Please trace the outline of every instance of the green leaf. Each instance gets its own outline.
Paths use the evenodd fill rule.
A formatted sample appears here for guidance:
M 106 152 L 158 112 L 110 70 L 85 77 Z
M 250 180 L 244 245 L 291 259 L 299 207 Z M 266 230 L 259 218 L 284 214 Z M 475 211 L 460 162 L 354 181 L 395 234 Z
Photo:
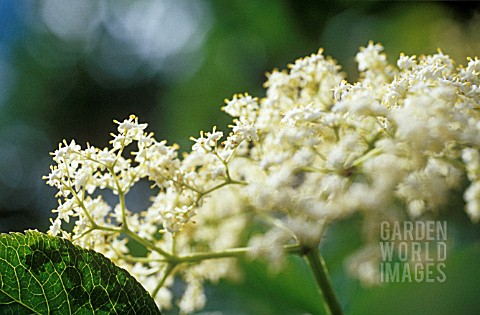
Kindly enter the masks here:
M 91 250 L 83 249 L 67 240 L 34 231 L 26 231 L 25 234 L 20 233 L 0 234 L 0 314 L 160 314 L 155 302 L 144 288 L 126 271 L 116 266 L 108 259 L 102 255 Z

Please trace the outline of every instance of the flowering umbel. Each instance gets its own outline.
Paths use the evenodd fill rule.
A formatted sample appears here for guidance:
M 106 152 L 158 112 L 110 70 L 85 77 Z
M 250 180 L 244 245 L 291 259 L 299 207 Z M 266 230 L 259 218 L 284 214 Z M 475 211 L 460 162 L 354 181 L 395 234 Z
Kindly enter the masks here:
M 307 248 L 317 248 L 327 223 L 358 213 L 363 215 L 365 224 L 406 215 L 417 219 L 428 213 L 434 214 L 444 207 L 452 192 L 462 192 L 466 205 L 465 210 L 472 222 L 480 221 L 480 59 L 469 59 L 466 66 L 456 67 L 452 59 L 441 52 L 427 56 L 400 56 L 396 65 L 389 65 L 381 45 L 371 43 L 356 55 L 361 78 L 355 84 L 348 83 L 334 60 L 324 56 L 322 51 L 296 61 L 288 71 L 274 71 L 268 75 L 266 98 L 258 99 L 247 94 L 236 94 L 222 109 L 234 118 L 230 133 L 226 136 L 215 128 L 194 138 L 191 152 L 179 157 L 177 147 L 155 139 L 133 115 L 122 122 L 116 121 L 118 128 L 109 148 L 81 147 L 73 141 L 63 143 L 52 155 L 55 163 L 46 179 L 48 184 L 58 188 L 59 205 L 50 229 L 51 235 L 59 234 L 85 247 L 97 250 L 131 272 L 151 293 L 161 308 L 171 308 L 174 275 L 181 277 L 186 284 L 185 294 L 176 302 L 184 314 L 203 307 L 205 300 L 202 283 L 236 274 L 233 257 L 244 255 L 255 257 L 264 256 L 279 268 L 285 253 Z M 142 179 L 150 180 L 153 194 L 150 207 L 132 214 L 124 201 L 132 186 Z M 137 257 L 130 252 L 129 242 L 134 242 L 146 248 L 147 256 Z M 109 188 L 118 198 L 117 204 L 108 204 L 98 192 Z M 364 273 L 357 270 L 358 276 L 368 282 L 375 282 L 375 272 Z M 127 146 L 133 146 L 131 157 L 124 157 Z M 365 248 L 376 239 L 369 237 Z

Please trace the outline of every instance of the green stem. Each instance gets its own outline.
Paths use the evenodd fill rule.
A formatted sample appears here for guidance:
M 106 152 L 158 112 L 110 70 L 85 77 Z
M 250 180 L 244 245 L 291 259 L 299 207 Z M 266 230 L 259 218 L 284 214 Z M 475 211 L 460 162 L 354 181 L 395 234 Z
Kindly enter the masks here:
M 135 233 L 128 229 L 127 229 L 123 226 L 121 230 L 121 232 L 125 234 L 127 236 L 133 239 L 147 248 L 147 249 L 155 251 L 165 257 L 166 260 L 171 261 L 175 261 L 175 256 L 172 255 L 161 248 L 157 246 L 153 243 L 139 236 Z
M 161 288 L 167 279 L 170 274 L 172 274 L 172 273 L 176 266 L 175 264 L 171 264 L 169 263 L 166 267 L 162 278 L 154 289 L 151 294 L 152 297 L 155 298 L 158 292 Z
M 325 306 L 328 314 L 335 315 L 342 315 L 343 313 L 341 306 L 335 293 L 333 289 L 328 275 L 326 266 L 324 261 L 317 247 L 306 251 L 304 255 L 306 260 L 309 264 L 314 275 L 318 286 L 319 287 L 324 298 Z
M 232 184 L 244 185 L 247 183 L 235 180 L 234 180 L 228 177 L 225 182 L 223 182 L 207 190 L 200 193 L 198 200 L 199 200 L 204 196 L 208 194 L 225 186 Z
M 243 247 L 239 248 L 235 248 L 223 250 L 224 251 L 214 252 L 194 253 L 189 255 L 181 256 L 177 257 L 175 261 L 178 263 L 190 263 L 197 262 L 210 259 L 229 258 L 236 257 L 242 257 L 246 255 L 248 251 L 251 251 L 251 248 L 247 247 Z M 302 252 L 302 247 L 298 244 L 291 244 L 280 247 L 279 246 L 279 250 L 283 250 L 286 254 L 298 254 Z

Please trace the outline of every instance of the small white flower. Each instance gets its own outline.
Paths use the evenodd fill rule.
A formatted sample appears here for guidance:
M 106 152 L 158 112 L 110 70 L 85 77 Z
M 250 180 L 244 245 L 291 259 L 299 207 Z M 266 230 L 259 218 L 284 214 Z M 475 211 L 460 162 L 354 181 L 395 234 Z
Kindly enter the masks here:
M 374 69 L 383 68 L 386 64 L 386 56 L 380 53 L 385 49 L 379 44 L 374 44 L 371 41 L 366 48 L 364 47 L 360 48 L 360 52 L 356 55 L 355 59 L 358 63 L 358 71 L 364 71 L 368 69 L 372 70 Z
M 53 236 L 57 236 L 58 234 L 61 230 L 61 220 L 58 218 L 54 220 L 50 219 L 51 225 L 49 230 L 49 234 Z
M 242 136 L 238 134 L 233 133 L 228 136 L 226 141 L 224 143 L 226 149 L 232 150 L 238 147 L 241 142 L 243 137 Z
M 211 149 L 209 142 L 209 139 L 205 138 L 204 135 L 203 131 L 200 132 L 200 136 L 201 137 L 197 138 L 192 137 L 189 139 L 195 142 L 193 146 L 192 145 L 192 150 L 195 151 L 203 152 L 210 151 Z
M 254 98 L 246 93 L 247 94 L 237 94 L 233 96 L 232 100 L 225 100 L 227 105 L 222 108 L 226 113 L 234 117 L 240 117 L 240 116 L 249 121 L 254 121 L 256 117 L 257 111 L 259 107 L 258 103 L 256 98 Z
M 220 140 L 223 136 L 223 132 L 219 131 L 216 131 L 216 126 L 214 126 L 212 132 L 207 132 L 206 135 L 207 139 L 207 143 L 211 146 L 215 146 L 218 140 Z
M 137 131 L 142 131 L 149 125 L 147 124 L 140 124 L 138 123 L 138 119 L 135 115 L 131 115 L 130 117 L 122 122 L 119 122 L 115 120 L 114 122 L 118 124 L 118 131 L 122 134 L 126 135 L 130 132 L 132 132 L 132 134 L 136 134 L 139 132 Z
M 334 90 L 334 96 L 335 100 L 340 101 L 343 95 L 343 94 L 347 93 L 351 86 L 346 80 L 342 80 L 340 84 Z
M 75 140 L 72 140 L 69 145 L 64 139 L 63 143 L 64 145 L 63 147 L 61 143 L 59 146 L 59 150 L 58 148 L 53 154 L 54 158 L 54 160 L 58 161 L 67 159 L 70 160 L 75 159 L 75 155 L 74 154 L 80 151 L 81 147 L 75 143 Z
M 245 123 L 237 119 L 236 124 L 237 125 L 231 126 L 234 134 L 239 135 L 240 137 L 249 141 L 258 141 L 259 137 L 257 132 L 257 128 L 255 127 L 253 123 Z
M 416 64 L 416 56 L 414 55 L 409 57 L 404 55 L 405 54 L 401 53 L 399 58 L 397 62 L 397 66 L 401 69 L 406 70 L 413 68 Z
M 113 166 L 116 160 L 116 155 L 112 152 L 105 148 L 105 149 L 99 152 L 98 151 L 97 157 L 100 162 L 103 163 L 108 166 Z
M 473 182 L 467 189 L 464 194 L 464 198 L 467 204 L 466 207 L 466 211 L 469 216 L 471 220 L 471 221 L 475 223 L 480 221 L 480 183 L 478 180 L 477 182 Z

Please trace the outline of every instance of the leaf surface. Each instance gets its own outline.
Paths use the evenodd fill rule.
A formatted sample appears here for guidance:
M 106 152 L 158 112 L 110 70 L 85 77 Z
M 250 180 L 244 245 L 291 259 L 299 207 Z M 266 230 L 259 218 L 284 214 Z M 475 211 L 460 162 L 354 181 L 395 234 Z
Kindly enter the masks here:
M 84 249 L 63 238 L 50 236 L 36 231 L 27 231 L 23 233 L 0 234 L 0 314 L 160 314 L 160 313 L 149 293 L 125 270 L 116 266 L 104 256 L 94 251 Z

